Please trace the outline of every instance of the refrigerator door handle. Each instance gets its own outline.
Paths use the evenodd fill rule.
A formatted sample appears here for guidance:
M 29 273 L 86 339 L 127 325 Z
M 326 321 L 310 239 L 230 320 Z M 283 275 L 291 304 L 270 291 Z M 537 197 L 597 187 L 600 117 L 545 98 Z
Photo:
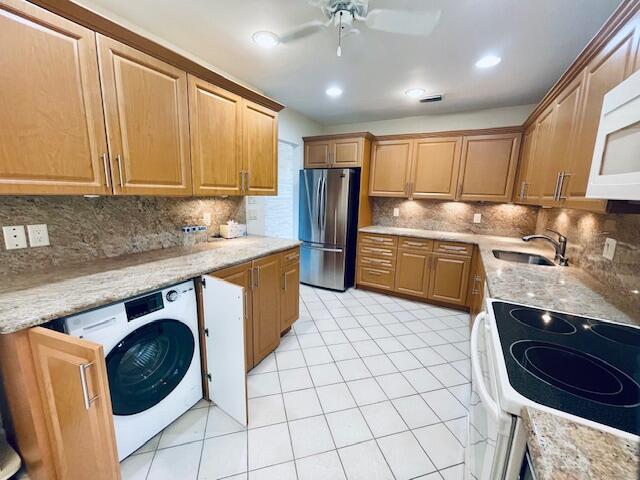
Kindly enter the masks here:
M 317 211 L 316 225 L 317 225 L 319 232 L 321 229 L 321 225 L 320 221 L 321 217 L 321 193 L 322 181 L 322 177 L 320 177 L 318 181 L 316 192 L 316 200 L 315 204 Z
M 327 207 L 327 182 L 326 178 L 327 177 L 323 178 L 322 199 L 322 230 L 324 231 L 326 228 L 326 219 L 327 215 L 326 211 Z

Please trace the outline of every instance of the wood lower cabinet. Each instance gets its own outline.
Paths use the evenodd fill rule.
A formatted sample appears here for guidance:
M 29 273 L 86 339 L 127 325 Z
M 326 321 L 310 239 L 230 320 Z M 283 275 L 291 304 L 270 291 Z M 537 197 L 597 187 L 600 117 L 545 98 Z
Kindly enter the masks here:
M 299 317 L 299 312 L 300 270 L 299 257 L 300 259 L 299 247 L 282 253 L 281 258 L 282 271 L 281 276 L 281 313 L 280 330 L 283 332 L 290 328 Z
M 243 102 L 242 119 L 243 123 L 242 132 L 243 169 L 245 177 L 245 194 L 250 195 L 277 195 L 278 179 L 278 164 L 277 139 L 278 117 L 277 113 L 269 109 L 245 100 Z
M 187 82 L 186 72 L 98 33 L 98 54 L 106 117 L 107 133 L 111 158 L 111 167 L 115 193 L 131 195 L 151 194 L 156 195 L 188 195 L 192 194 L 189 136 Z
M 473 258 L 471 272 L 469 279 L 468 296 L 468 302 L 470 315 L 471 325 L 479 312 L 483 311 L 484 292 L 486 277 L 481 256 L 478 248 L 475 248 Z
M 373 196 L 392 197 L 407 197 L 409 193 L 409 185 L 411 174 L 411 166 L 413 147 L 413 142 L 410 138 L 409 140 L 390 140 L 374 142 L 372 149 L 371 169 L 370 174 L 369 195 Z
M 276 254 L 253 261 L 253 361 L 255 366 L 279 345 L 281 332 L 281 254 Z
M 3 73 L 0 77 L 0 183 L 0 194 L 107 194 L 111 192 L 104 119 L 96 55 L 96 44 L 94 32 L 22 0 L 5 0 L 0 5 L 0 64 Z
M 433 261 L 429 285 L 429 292 L 428 299 L 449 304 L 463 306 L 467 304 L 467 289 L 471 262 L 471 258 L 450 254 L 442 254 L 438 253 L 433 255 Z
M 395 291 L 419 297 L 427 298 L 428 293 L 431 259 L 431 254 L 414 250 L 400 249 L 397 255 L 395 281 Z

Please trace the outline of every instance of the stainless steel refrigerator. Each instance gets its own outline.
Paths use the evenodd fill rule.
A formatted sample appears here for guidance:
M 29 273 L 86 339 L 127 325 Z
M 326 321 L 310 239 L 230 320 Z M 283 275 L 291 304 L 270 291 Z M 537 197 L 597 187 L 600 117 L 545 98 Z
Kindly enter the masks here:
M 299 239 L 303 242 L 301 248 L 301 283 L 336 290 L 343 291 L 354 285 L 355 263 L 355 251 L 357 228 L 359 181 L 360 169 L 306 169 L 300 171 Z

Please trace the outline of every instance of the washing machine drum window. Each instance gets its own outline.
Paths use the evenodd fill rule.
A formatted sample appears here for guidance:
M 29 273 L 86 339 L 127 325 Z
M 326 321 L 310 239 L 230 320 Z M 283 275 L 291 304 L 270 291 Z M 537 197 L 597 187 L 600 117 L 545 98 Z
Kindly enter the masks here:
M 113 411 L 114 415 L 132 415 L 147 410 L 160 402 L 176 388 L 185 375 L 191 363 L 194 354 L 195 344 L 192 332 L 185 324 L 175 320 L 163 319 L 146 325 L 136 330 L 123 339 L 106 357 L 107 368 Z

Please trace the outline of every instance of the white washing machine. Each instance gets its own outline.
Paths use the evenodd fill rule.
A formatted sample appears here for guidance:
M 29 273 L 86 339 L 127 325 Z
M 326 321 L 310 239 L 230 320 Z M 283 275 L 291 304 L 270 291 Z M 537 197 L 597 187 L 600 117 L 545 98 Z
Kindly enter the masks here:
M 71 335 L 93 341 L 104 346 L 114 419 L 117 447 L 120 460 L 128 456 L 190 408 L 203 397 L 196 299 L 193 281 L 188 281 L 162 290 L 70 317 L 64 320 L 65 331 Z

